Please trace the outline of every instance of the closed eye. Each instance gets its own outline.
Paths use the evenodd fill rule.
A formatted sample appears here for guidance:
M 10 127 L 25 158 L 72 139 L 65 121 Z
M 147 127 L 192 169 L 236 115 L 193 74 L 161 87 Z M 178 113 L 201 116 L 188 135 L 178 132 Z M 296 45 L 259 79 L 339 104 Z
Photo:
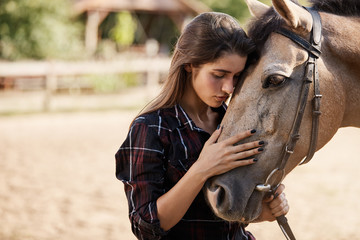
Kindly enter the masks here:
M 222 74 L 221 75 L 219 74 L 213 74 L 214 77 L 218 79 L 220 79 L 224 77 L 226 75 Z
M 282 75 L 276 74 L 275 74 L 266 78 L 264 82 L 262 87 L 264 88 L 268 88 L 279 87 L 283 85 L 288 79 L 288 78 Z

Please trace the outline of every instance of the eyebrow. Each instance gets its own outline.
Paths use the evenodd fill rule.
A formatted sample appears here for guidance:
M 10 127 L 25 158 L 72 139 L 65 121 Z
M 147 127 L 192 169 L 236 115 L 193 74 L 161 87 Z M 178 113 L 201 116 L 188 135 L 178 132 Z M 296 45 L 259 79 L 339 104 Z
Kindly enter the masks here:
M 226 73 L 230 73 L 232 72 L 227 70 L 221 69 L 213 69 L 213 71 L 216 71 Z M 234 74 L 236 75 L 237 74 L 241 74 L 242 71 L 239 72 Z

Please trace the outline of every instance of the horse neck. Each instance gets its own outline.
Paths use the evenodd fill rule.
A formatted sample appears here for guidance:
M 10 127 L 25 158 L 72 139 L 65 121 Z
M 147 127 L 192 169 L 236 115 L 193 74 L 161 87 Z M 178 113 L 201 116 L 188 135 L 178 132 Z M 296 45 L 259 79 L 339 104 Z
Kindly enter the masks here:
M 330 71 L 334 81 L 333 84 L 339 85 L 343 89 L 342 94 L 345 99 L 344 103 L 345 107 L 344 115 L 342 123 L 342 127 L 351 126 L 360 127 L 360 46 L 360 17 L 346 17 L 327 14 L 323 13 L 321 16 L 323 21 L 323 34 L 324 38 L 322 50 L 324 63 L 328 71 Z

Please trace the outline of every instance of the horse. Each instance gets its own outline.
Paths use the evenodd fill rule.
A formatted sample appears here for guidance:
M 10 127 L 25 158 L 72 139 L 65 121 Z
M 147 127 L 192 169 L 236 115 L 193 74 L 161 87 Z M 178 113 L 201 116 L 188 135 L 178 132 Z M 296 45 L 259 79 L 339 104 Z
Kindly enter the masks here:
M 209 179 L 204 186 L 204 193 L 210 206 L 216 215 L 226 220 L 247 223 L 254 221 L 260 215 L 263 197 L 269 192 L 274 191 L 288 173 L 300 164 L 308 153 L 312 154 L 327 144 L 340 127 L 360 127 L 360 66 L 360 3 L 356 0 L 311 0 L 311 11 L 290 0 L 272 0 L 272 8 L 256 0 L 246 0 L 249 10 L 254 17 L 248 29 L 248 34 L 258 46 L 258 57 L 243 73 L 236 87 L 221 125 L 223 129 L 218 142 L 249 129 L 257 129 L 257 134 L 239 143 L 261 139 L 266 142 L 265 151 L 257 156 L 258 162 L 248 166 L 234 169 L 228 172 Z M 316 42 L 307 49 L 298 42 Z M 304 94 L 304 84 L 308 89 L 308 95 Z M 314 17 L 311 12 L 316 12 L 318 17 Z M 316 22 L 321 22 L 321 25 L 316 27 Z M 301 40 L 293 40 L 292 35 Z M 300 124 L 296 123 L 300 114 Z M 315 34 L 313 28 L 319 28 Z M 315 63 L 316 67 L 310 68 Z

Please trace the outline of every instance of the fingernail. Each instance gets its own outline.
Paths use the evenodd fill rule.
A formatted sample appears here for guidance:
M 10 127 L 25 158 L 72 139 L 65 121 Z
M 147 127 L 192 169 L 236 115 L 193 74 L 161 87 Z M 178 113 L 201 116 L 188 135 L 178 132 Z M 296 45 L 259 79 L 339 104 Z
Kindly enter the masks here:
M 257 162 L 259 160 L 256 158 L 252 160 L 254 161 L 252 162 Z
M 264 145 L 266 143 L 263 141 L 259 141 L 258 145 L 259 144 L 260 145 Z
M 260 152 L 264 151 L 264 149 L 262 148 L 258 148 L 259 153 Z
M 254 130 L 251 130 L 251 134 L 252 134 L 256 133 L 256 129 L 252 129 Z

